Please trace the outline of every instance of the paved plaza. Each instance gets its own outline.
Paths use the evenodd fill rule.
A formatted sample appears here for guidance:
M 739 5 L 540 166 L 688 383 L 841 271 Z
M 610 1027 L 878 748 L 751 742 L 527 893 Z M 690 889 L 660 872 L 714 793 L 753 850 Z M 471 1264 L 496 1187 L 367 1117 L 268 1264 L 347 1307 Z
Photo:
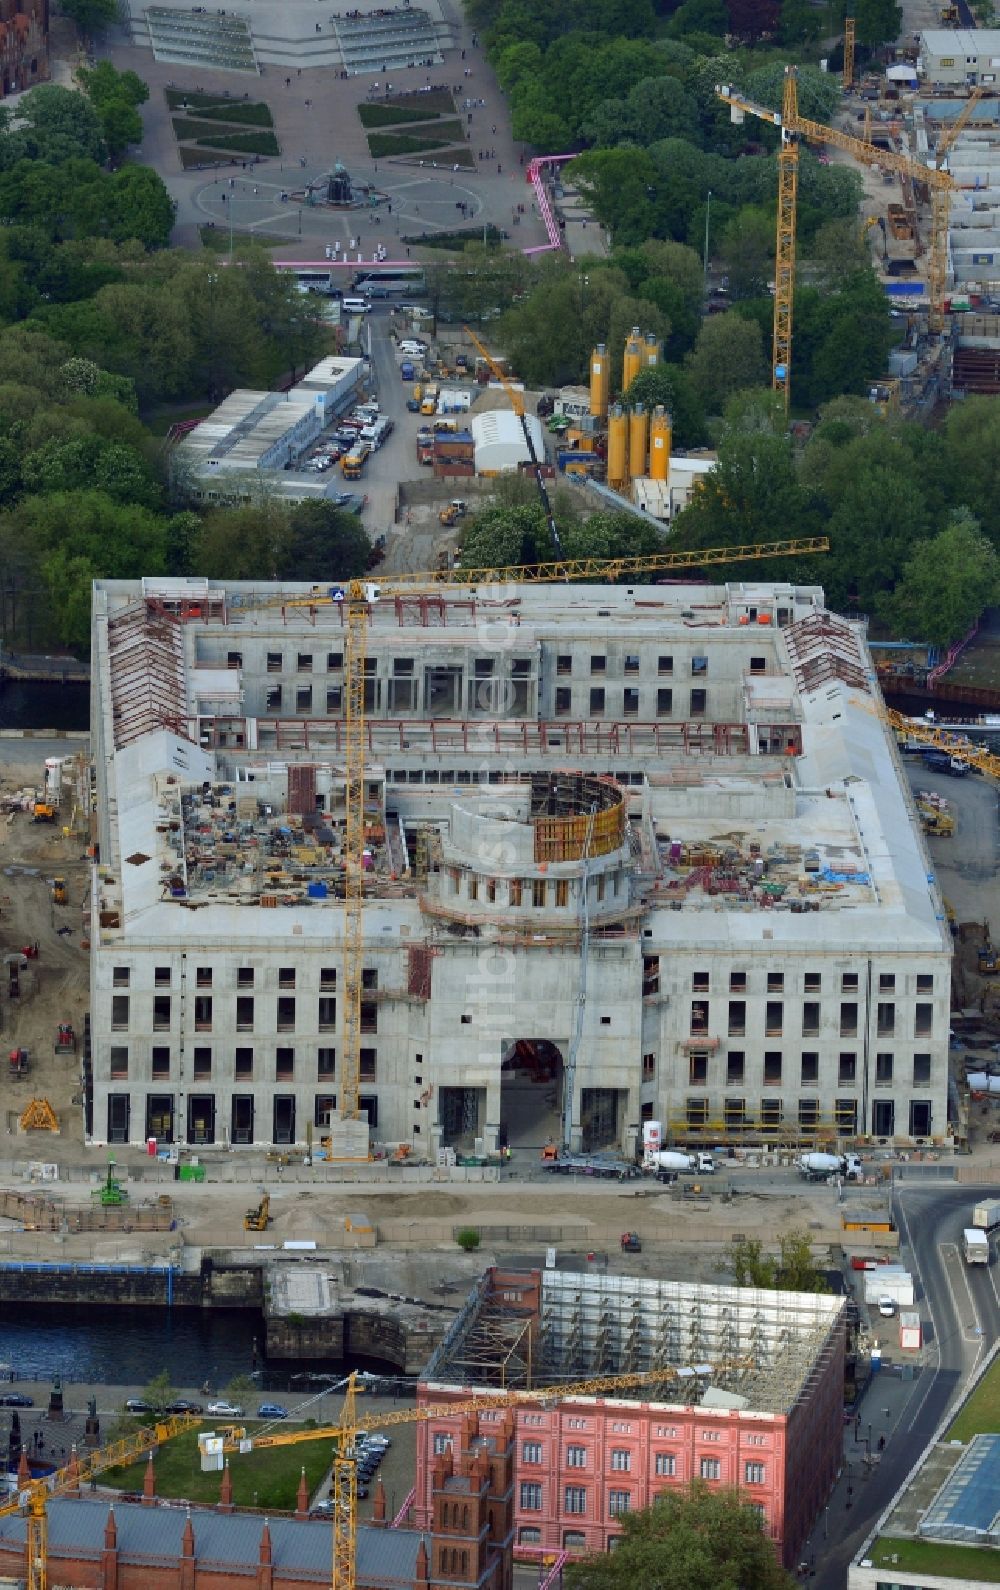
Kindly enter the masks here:
M 458 44 L 441 66 L 405 68 L 391 74 L 393 94 L 417 91 L 430 81 L 452 88 L 475 162 L 475 169 L 433 168 L 432 156 L 372 160 L 357 110 L 373 89 L 375 79 L 367 74 L 346 79 L 329 67 L 295 69 L 267 66 L 258 74 L 190 68 L 155 60 L 150 50 L 118 42 L 105 51 L 118 70 L 133 69 L 150 85 L 150 100 L 142 107 L 145 135 L 139 158 L 159 170 L 178 206 L 174 243 L 196 247 L 199 227 L 210 221 L 228 230 L 231 216 L 236 231 L 252 230 L 266 244 L 270 238 L 290 240 L 276 251 L 276 257 L 297 258 L 298 238 L 322 248 L 337 241 L 345 248 L 351 237 L 369 262 L 379 243 L 387 244 L 390 257 L 406 257 L 401 234 L 492 224 L 510 231 L 512 246 L 526 248 L 545 242 L 544 228 L 534 212 L 521 161 L 523 150 L 511 137 L 506 104 L 483 52 L 472 45 L 472 33 L 456 8 L 454 20 Z M 169 86 L 267 101 L 282 154 L 244 172 L 241 165 L 183 172 L 164 91 Z M 282 201 L 281 196 L 330 171 L 339 159 L 356 181 L 369 181 L 389 197 L 391 210 L 341 212 Z M 526 212 L 515 229 L 512 216 L 518 203 L 526 203 Z M 464 99 L 486 101 L 466 112 Z M 456 206 L 469 206 L 464 218 Z M 318 257 L 314 247 L 303 257 Z

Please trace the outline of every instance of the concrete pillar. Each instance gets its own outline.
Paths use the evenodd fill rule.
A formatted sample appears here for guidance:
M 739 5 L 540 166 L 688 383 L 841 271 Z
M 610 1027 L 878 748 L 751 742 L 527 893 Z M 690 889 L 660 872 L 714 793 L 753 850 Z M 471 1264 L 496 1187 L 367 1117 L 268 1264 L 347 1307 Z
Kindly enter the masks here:
M 143 1480 L 143 1493 L 142 1506 L 155 1506 L 156 1498 L 156 1492 L 155 1471 L 152 1451 L 150 1452 Z

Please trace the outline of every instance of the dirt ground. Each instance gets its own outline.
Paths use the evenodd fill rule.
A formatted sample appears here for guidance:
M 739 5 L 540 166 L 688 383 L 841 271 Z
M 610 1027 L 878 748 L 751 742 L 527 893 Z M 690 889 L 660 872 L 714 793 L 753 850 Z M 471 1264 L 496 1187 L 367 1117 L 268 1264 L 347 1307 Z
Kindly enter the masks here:
M 39 954 L 20 975 L 20 997 L 10 998 L 10 981 L 6 966 L 0 982 L 0 1034 L 3 1044 L 5 1127 L 8 1134 L 16 1130 L 16 1120 L 32 1097 L 47 1097 L 59 1116 L 62 1141 L 83 1144 L 82 1113 L 71 1101 L 79 1094 L 83 1019 L 88 1000 L 89 956 L 84 947 L 89 870 L 82 837 L 64 839 L 61 825 L 36 824 L 25 812 L 0 817 L 0 942 L 5 960 L 28 944 L 38 943 Z M 0 798 L 26 786 L 41 784 L 49 741 L 0 741 Z M 77 1055 L 54 1055 L 54 1041 L 59 1021 L 71 1021 L 78 1036 Z M 30 1073 L 25 1079 L 7 1076 L 6 1051 L 26 1047 L 30 1053 Z M 55 874 L 66 878 L 68 905 L 56 906 L 52 901 L 51 880 Z M 73 756 L 80 748 L 80 741 L 64 741 L 64 754 Z

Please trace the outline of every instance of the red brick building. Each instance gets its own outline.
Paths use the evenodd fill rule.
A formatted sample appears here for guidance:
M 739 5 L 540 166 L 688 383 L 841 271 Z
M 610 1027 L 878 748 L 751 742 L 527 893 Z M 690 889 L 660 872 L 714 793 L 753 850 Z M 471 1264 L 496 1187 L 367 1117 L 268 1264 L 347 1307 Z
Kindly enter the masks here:
M 0 98 L 47 80 L 49 75 L 48 52 L 48 0 L 0 0 Z
M 193 1508 L 157 1501 L 153 1460 L 149 1460 L 142 1502 L 109 1507 L 107 1499 L 66 1494 L 48 1502 L 48 1582 L 81 1590 L 311 1590 L 331 1583 L 331 1522 L 308 1518 L 308 1494 L 303 1476 L 295 1517 L 270 1518 L 234 1509 L 228 1466 L 223 1473 L 218 1507 Z M 456 1448 L 434 1466 L 428 1530 L 386 1527 L 385 1492 L 378 1484 L 373 1521 L 357 1529 L 356 1577 L 359 1590 L 511 1590 L 513 1513 L 513 1420 L 480 1438 L 470 1421 L 464 1421 Z M 14 1580 L 26 1578 L 26 1518 L 16 1514 L 0 1518 L 0 1576 Z
M 663 1488 L 688 1486 L 693 1480 L 736 1489 L 757 1509 L 783 1563 L 793 1566 L 836 1477 L 843 1447 L 844 1299 L 557 1271 L 509 1272 L 489 1270 L 420 1380 L 421 1403 L 459 1402 L 493 1384 L 546 1386 L 669 1364 L 685 1395 L 669 1401 L 669 1388 L 656 1401 L 637 1393 L 584 1396 L 515 1410 L 514 1545 L 549 1552 L 608 1550 L 624 1512 L 645 1508 Z M 463 1414 L 432 1418 L 418 1428 L 415 1522 L 426 1527 L 433 1515 L 434 1478 L 446 1452 L 464 1452 Z M 508 1428 L 511 1411 L 478 1412 L 479 1429 Z M 709 1366 L 733 1365 L 725 1373 L 708 1373 Z

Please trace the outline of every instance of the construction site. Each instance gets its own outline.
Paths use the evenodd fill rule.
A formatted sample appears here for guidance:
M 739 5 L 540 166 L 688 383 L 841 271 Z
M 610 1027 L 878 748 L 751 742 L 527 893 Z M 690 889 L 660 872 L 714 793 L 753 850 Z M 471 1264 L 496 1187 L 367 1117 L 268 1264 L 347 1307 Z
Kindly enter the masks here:
M 665 1485 L 717 1480 L 736 1486 L 754 1503 L 785 1564 L 793 1563 L 835 1476 L 840 1461 L 846 1300 L 828 1295 L 762 1291 L 564 1270 L 524 1271 L 491 1268 L 485 1273 L 420 1378 L 418 1403 L 457 1407 L 428 1419 L 418 1432 L 415 1519 L 429 1517 L 429 1485 L 452 1446 L 460 1452 L 469 1393 L 529 1386 L 552 1389 L 553 1401 L 515 1408 L 515 1546 L 605 1551 L 623 1513 L 644 1507 Z M 622 1390 L 603 1390 L 602 1379 L 624 1376 Z M 595 1377 L 593 1395 L 586 1395 L 586 1375 Z M 574 1381 L 572 1396 L 555 1394 Z M 478 1412 L 480 1431 L 491 1416 Z
M 672 1141 L 790 1146 L 830 1141 L 947 1146 L 950 934 L 861 631 L 824 610 L 821 590 L 780 585 L 565 585 L 565 569 L 553 578 L 400 577 L 354 594 L 174 581 L 99 584 L 95 591 L 94 746 L 97 780 L 91 929 L 93 1064 L 82 1105 L 90 1143 L 215 1146 L 304 1145 L 320 1156 L 486 1162 L 508 1149 L 614 1150 L 634 1157 L 645 1120 L 659 1120 Z

